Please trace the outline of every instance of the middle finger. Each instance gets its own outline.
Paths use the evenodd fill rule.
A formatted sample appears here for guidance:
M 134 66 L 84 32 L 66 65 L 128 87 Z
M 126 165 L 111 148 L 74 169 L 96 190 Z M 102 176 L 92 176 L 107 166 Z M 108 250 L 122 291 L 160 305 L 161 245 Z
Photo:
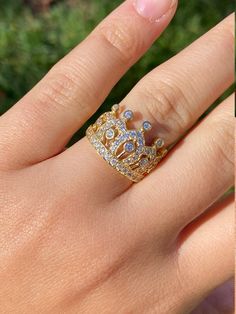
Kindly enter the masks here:
M 230 16 L 178 55 L 161 66 L 145 77 L 131 92 L 122 103 L 123 107 L 130 107 L 136 111 L 140 112 L 144 119 L 149 119 L 153 124 L 153 133 L 149 135 L 152 139 L 154 133 L 158 132 L 158 136 L 163 137 L 167 145 L 171 144 L 179 138 L 198 118 L 208 107 L 209 105 L 223 93 L 225 89 L 231 85 L 234 76 L 233 69 L 233 16 Z M 60 156 L 65 164 L 74 164 L 76 168 L 80 165 L 78 172 L 82 182 L 84 180 L 89 183 L 92 189 L 100 187 L 100 193 L 104 194 L 111 199 L 126 190 L 132 183 L 108 165 L 98 156 L 92 146 L 88 143 L 87 139 L 83 139 Z M 76 182 L 79 182 L 76 176 Z

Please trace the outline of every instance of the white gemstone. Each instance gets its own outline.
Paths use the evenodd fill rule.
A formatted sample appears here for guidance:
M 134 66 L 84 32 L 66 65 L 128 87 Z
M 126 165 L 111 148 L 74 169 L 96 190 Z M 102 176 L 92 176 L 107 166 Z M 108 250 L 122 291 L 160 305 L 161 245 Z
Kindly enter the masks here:
M 123 117 L 127 120 L 131 120 L 133 117 L 133 112 L 130 110 L 126 110 L 123 115 Z
M 106 151 L 104 154 L 104 159 L 108 161 L 110 160 L 110 154 Z
M 129 142 L 125 143 L 124 147 L 125 151 L 129 153 L 134 151 L 135 147 L 133 142 Z
M 100 143 L 99 142 L 95 142 L 94 145 L 96 149 L 100 148 Z
M 116 159 L 112 159 L 110 162 L 110 163 L 112 166 L 116 166 L 117 162 L 117 160 Z
M 105 134 L 105 137 L 108 139 L 113 139 L 115 137 L 115 133 L 113 129 L 108 129 Z
M 101 147 L 99 151 L 100 154 L 103 155 L 105 151 L 105 148 L 103 147 Z
M 149 162 L 147 158 L 144 158 L 140 160 L 140 164 L 142 167 L 147 165 Z
M 143 128 L 146 132 L 147 131 L 151 130 L 152 126 L 150 122 L 149 121 L 145 121 L 143 124 Z
M 131 130 L 130 135 L 132 138 L 136 138 L 136 131 L 132 131 Z
M 99 127 L 100 126 L 103 124 L 103 121 L 101 117 L 97 119 L 96 123 Z
M 116 166 L 116 167 L 119 171 L 123 172 L 125 168 L 124 167 L 124 166 L 118 163 Z
M 162 139 L 158 139 L 157 138 L 156 143 L 157 148 L 162 148 L 164 145 L 164 140 Z
M 119 110 L 119 105 L 118 104 L 114 104 L 112 107 L 112 111 L 116 111 L 115 112 Z

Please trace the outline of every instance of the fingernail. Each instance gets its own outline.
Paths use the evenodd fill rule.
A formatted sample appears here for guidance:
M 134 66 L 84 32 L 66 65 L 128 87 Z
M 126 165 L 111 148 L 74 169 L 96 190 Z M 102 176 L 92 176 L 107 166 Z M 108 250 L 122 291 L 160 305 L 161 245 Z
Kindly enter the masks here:
M 139 14 L 143 17 L 153 22 L 158 20 L 163 16 L 175 5 L 177 0 L 136 0 L 135 3 L 135 7 L 138 13 Z

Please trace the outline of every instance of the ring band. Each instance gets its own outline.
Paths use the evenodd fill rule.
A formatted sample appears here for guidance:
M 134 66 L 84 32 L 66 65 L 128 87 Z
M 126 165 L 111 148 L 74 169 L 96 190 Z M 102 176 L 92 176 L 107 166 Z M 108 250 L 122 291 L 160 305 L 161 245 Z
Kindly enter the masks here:
M 96 122 L 87 129 L 86 134 L 87 137 L 98 153 L 111 166 L 123 175 L 134 182 L 139 182 L 156 167 L 158 163 L 162 160 L 167 153 L 167 150 L 164 146 L 164 140 L 160 138 L 157 138 L 152 146 L 145 146 L 145 132 L 150 131 L 152 127 L 151 123 L 147 121 L 143 122 L 142 126 L 139 130 L 128 129 L 127 122 L 133 119 L 133 112 L 129 110 L 124 111 L 121 117 L 120 117 L 118 104 L 112 106 L 111 112 L 106 112 L 99 117 Z

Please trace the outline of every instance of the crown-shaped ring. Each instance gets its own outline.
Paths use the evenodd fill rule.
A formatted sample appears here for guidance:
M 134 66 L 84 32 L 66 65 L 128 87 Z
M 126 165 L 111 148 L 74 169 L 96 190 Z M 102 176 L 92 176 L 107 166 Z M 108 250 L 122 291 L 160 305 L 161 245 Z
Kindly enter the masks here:
M 96 122 L 87 129 L 86 133 L 87 137 L 98 153 L 106 161 L 114 168 L 133 182 L 138 182 L 144 178 L 150 171 L 154 169 L 167 153 L 167 150 L 164 146 L 164 140 L 161 138 L 156 138 L 152 146 L 147 146 L 145 143 L 145 133 L 151 130 L 152 126 L 149 121 L 144 121 L 142 125 L 138 130 L 130 129 L 128 127 L 128 122 L 133 119 L 134 115 L 131 110 L 127 110 L 122 113 L 121 112 L 118 104 L 112 106 L 111 112 L 106 112 L 99 117 Z

